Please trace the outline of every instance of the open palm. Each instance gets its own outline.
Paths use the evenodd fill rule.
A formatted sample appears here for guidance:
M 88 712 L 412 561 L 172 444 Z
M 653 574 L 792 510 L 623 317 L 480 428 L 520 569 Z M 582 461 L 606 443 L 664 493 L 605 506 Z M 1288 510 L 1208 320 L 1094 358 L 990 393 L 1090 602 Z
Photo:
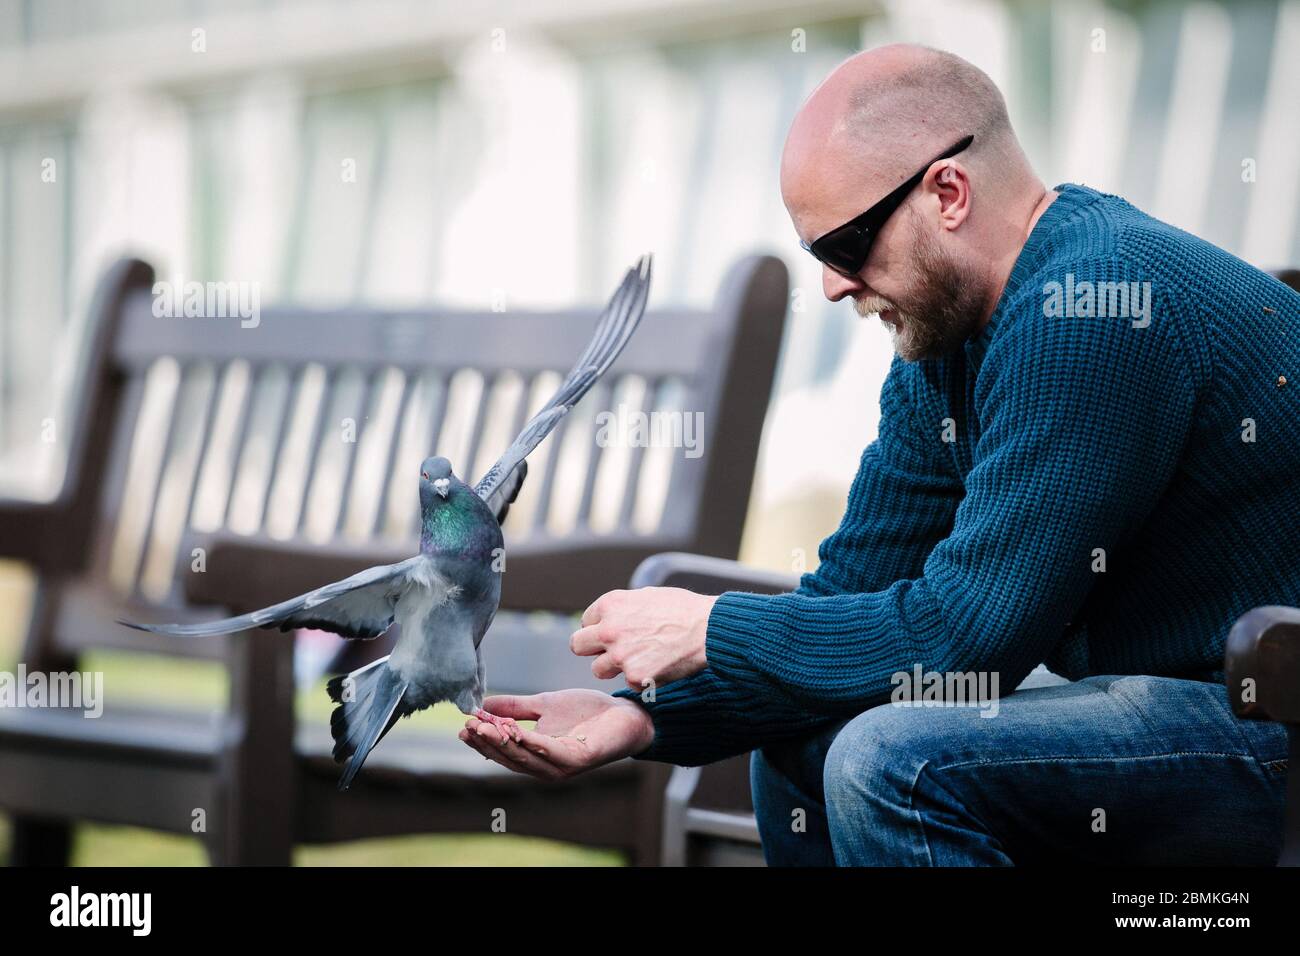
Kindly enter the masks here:
M 493 724 L 470 717 L 458 737 L 485 756 L 509 768 L 545 779 L 560 780 L 648 748 L 653 739 L 653 725 L 647 712 L 634 702 L 587 689 L 572 689 L 525 696 L 497 695 L 484 700 L 483 709 L 497 717 L 538 722 L 533 730 L 518 728 L 514 739 Z

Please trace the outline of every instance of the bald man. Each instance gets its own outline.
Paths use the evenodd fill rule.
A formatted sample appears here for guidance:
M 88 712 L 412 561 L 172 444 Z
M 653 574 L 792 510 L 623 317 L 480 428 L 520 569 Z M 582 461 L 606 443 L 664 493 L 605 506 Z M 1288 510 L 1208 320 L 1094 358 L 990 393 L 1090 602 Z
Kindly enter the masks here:
M 611 696 L 579 689 L 484 702 L 490 712 L 539 722 L 518 744 L 471 718 L 461 739 L 504 766 L 546 778 L 561 778 L 627 755 L 693 766 L 753 750 L 751 781 L 764 852 L 770 864 L 999 865 L 1035 862 L 1273 864 L 1280 849 L 1288 743 L 1283 725 L 1236 719 L 1221 683 L 1225 633 L 1251 607 L 1300 600 L 1300 362 L 1300 295 L 1261 271 L 1108 195 L 1077 185 L 1043 186 L 1016 141 L 1001 94 L 984 73 L 954 55 L 912 46 L 890 46 L 851 57 L 810 96 L 793 122 L 782 158 L 781 191 L 800 243 L 823 264 L 824 293 L 888 324 L 898 353 L 882 389 L 879 437 L 865 449 L 840 528 L 820 546 L 820 566 L 791 594 L 706 596 L 665 588 L 610 592 L 591 604 L 571 644 L 601 678 L 623 675 L 629 688 Z M 1041 661 L 1068 681 L 1011 693 Z

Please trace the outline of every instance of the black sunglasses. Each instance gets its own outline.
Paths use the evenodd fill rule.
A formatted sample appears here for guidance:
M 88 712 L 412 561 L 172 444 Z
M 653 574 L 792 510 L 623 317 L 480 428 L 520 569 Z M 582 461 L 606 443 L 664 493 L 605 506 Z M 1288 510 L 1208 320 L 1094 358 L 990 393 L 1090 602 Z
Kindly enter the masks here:
M 949 158 L 968 148 L 973 141 L 973 135 L 969 135 L 929 162 L 912 176 L 860 215 L 823 235 L 812 242 L 801 241 L 800 245 L 817 259 L 842 275 L 853 277 L 860 271 L 869 255 L 872 244 L 883 225 L 902 203 L 909 193 L 921 182 L 931 165 L 941 160 Z

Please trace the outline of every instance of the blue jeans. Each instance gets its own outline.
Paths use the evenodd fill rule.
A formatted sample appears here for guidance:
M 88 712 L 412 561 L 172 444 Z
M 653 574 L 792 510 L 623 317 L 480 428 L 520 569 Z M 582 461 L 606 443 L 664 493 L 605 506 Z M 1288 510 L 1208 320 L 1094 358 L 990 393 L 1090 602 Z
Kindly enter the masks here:
M 1001 699 L 996 717 L 982 717 L 976 707 L 910 707 L 884 704 L 808 735 L 764 747 L 751 757 L 751 783 L 763 851 L 769 865 L 1015 865 L 1039 863 L 1273 865 L 1281 849 L 1289 737 L 1282 724 L 1238 719 L 1231 711 L 1223 684 L 1147 676 L 1096 676 L 1056 686 L 1021 689 Z

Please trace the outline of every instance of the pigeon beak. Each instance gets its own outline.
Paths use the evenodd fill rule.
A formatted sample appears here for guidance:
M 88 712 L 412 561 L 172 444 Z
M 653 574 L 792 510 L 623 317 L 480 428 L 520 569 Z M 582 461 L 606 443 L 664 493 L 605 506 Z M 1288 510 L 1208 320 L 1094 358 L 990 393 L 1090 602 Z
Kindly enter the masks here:
M 439 496 L 445 499 L 448 495 L 450 486 L 450 481 L 446 478 L 440 478 L 433 482 L 434 489 Z

